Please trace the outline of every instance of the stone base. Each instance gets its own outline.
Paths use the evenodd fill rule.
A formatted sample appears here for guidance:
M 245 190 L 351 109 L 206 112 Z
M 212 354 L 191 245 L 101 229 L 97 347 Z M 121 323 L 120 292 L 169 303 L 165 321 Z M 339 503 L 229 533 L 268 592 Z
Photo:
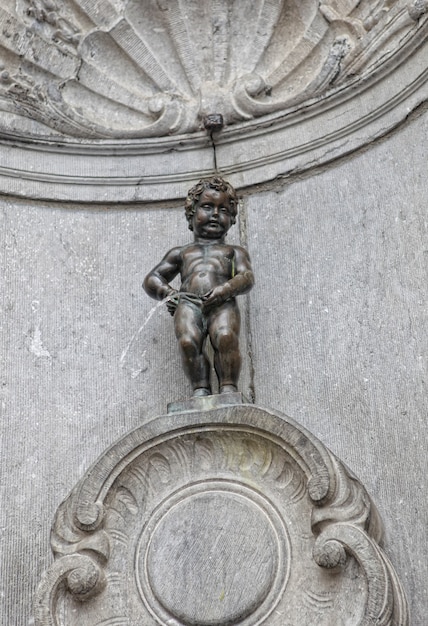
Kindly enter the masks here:
M 239 405 L 247 402 L 240 391 L 234 393 L 220 394 L 215 394 L 207 396 L 197 397 L 193 397 L 185 400 L 168 403 L 167 408 L 167 414 L 176 413 L 201 411 L 205 411 L 232 405 Z
M 379 545 L 383 528 L 375 507 L 361 483 L 310 433 L 285 416 L 243 403 L 240 393 L 171 403 L 168 415 L 159 417 L 127 434 L 101 456 L 59 508 L 52 530 L 52 547 L 57 558 L 40 583 L 36 597 L 35 626 L 95 626 L 102 624 L 160 626 L 260 626 L 318 626 L 375 624 L 409 626 L 406 600 L 394 570 Z

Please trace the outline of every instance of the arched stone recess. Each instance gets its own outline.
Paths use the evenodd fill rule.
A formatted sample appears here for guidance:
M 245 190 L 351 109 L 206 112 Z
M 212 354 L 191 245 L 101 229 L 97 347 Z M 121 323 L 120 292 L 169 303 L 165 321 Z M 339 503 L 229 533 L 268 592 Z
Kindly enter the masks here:
M 180 412 L 159 417 L 124 436 L 100 457 L 57 511 L 51 538 L 55 561 L 42 578 L 35 601 L 36 626 L 76 626 L 157 624 L 181 626 L 219 624 L 290 626 L 297 624 L 408 626 L 409 620 L 405 597 L 391 564 L 379 546 L 383 527 L 374 505 L 361 483 L 316 438 L 288 417 L 250 405 L 240 404 Z
M 243 0 L 145 2 L 138 0 L 6 0 L 0 10 L 0 192 L 41 199 L 108 203 L 163 200 L 183 197 L 191 182 L 217 168 L 237 187 L 260 183 L 319 165 L 351 152 L 398 126 L 412 110 L 427 99 L 428 0 L 266 0 L 251 7 Z M 210 136 L 204 128 L 204 116 L 222 114 L 224 128 Z

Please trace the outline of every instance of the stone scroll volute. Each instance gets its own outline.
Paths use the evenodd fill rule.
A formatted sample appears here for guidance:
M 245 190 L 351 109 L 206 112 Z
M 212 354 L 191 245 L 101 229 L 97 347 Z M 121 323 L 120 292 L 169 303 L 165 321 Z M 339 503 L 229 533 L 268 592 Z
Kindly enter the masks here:
M 362 484 L 315 438 L 289 418 L 248 404 L 161 416 L 125 436 L 102 455 L 59 508 L 51 535 L 55 560 L 38 587 L 35 610 L 36 626 L 133 626 L 137 624 L 175 626 L 243 625 L 293 626 L 297 624 L 378 626 L 409 625 L 405 597 L 392 567 L 379 545 L 383 528 L 375 508 Z

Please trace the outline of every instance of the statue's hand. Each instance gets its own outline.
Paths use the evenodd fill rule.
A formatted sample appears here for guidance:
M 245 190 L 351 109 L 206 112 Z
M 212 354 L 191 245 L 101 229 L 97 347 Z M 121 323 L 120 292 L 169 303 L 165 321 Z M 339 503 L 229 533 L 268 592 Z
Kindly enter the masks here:
M 203 309 L 207 310 L 220 305 L 227 301 L 232 295 L 230 286 L 226 283 L 225 285 L 221 285 L 216 287 L 208 292 L 202 296 L 203 305 Z
M 168 295 L 166 301 L 166 303 L 167 309 L 171 316 L 173 316 L 174 315 L 178 305 L 178 296 L 179 292 L 176 290 L 172 290 Z

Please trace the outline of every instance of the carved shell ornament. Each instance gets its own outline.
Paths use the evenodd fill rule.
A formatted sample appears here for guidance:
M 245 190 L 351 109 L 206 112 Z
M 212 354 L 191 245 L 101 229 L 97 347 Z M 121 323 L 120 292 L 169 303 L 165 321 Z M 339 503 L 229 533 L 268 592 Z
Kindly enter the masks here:
M 204 114 L 221 113 L 226 126 L 280 112 L 330 92 L 350 88 L 358 79 L 369 77 L 388 65 L 392 67 L 401 61 L 426 25 L 427 0 L 267 0 L 256 2 L 241 0 L 218 0 L 214 3 L 194 0 L 2 0 L 0 11 L 0 109 L 13 115 L 15 130 L 30 129 L 33 135 L 46 135 L 46 126 L 64 136 L 90 139 L 137 138 L 193 133 L 201 130 Z M 31 125 L 23 123 L 23 119 L 32 120 Z
M 215 0 L 1 0 L 0 13 L 0 192 L 35 199 L 111 204 L 183 198 L 192 182 L 218 171 L 238 189 L 287 177 L 343 156 L 394 130 L 428 98 L 428 0 Z M 221 132 L 205 128 L 205 115 L 222 116 Z

